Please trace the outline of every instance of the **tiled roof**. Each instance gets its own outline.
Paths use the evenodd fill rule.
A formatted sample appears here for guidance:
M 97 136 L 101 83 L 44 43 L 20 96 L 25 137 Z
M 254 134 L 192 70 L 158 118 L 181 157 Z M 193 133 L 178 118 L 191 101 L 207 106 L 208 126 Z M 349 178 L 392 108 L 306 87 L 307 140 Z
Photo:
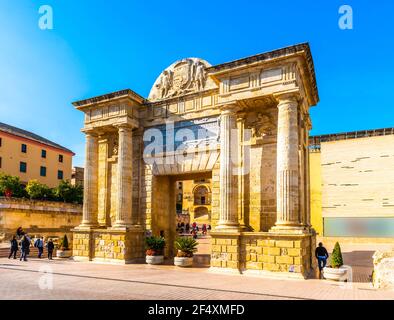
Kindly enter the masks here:
M 33 133 L 13 126 L 0 122 L 0 131 L 20 137 L 34 141 L 62 150 L 66 152 L 68 152 L 74 154 L 71 150 L 64 147 L 60 145 L 42 137 Z

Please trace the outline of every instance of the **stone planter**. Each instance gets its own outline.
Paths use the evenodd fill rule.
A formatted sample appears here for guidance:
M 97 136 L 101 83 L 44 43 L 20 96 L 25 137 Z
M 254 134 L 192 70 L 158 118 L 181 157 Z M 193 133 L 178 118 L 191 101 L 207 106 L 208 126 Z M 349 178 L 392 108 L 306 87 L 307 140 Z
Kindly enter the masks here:
M 162 264 L 164 260 L 164 256 L 162 255 L 155 256 L 147 255 L 146 256 L 146 263 L 148 264 L 155 265 Z
M 174 257 L 174 264 L 175 266 L 184 267 L 188 267 L 192 266 L 193 262 L 193 257 Z
M 323 270 L 323 274 L 324 278 L 328 280 L 339 281 L 348 281 L 349 275 L 350 277 L 350 272 L 349 270 L 350 266 L 342 265 L 344 266 L 342 266 L 338 268 L 325 267 Z
M 72 250 L 57 250 L 56 253 L 56 257 L 61 258 L 70 258 L 72 255 Z

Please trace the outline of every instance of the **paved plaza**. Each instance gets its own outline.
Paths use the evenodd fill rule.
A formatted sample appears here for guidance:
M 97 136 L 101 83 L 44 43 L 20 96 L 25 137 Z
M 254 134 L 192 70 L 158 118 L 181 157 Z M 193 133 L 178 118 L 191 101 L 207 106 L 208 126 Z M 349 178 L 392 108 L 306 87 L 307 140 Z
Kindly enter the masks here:
M 201 240 L 200 255 L 195 258 L 202 263 L 193 268 L 179 268 L 172 265 L 170 261 L 160 266 L 152 266 L 144 264 L 114 265 L 76 262 L 69 260 L 56 260 L 50 261 L 31 258 L 26 262 L 4 258 L 0 258 L 0 299 L 150 299 L 154 300 L 169 299 L 173 300 L 182 299 L 190 299 L 203 300 L 207 299 L 234 300 L 255 299 L 259 300 L 296 299 L 394 299 L 394 291 L 380 290 L 375 290 L 367 277 L 371 270 L 370 246 L 366 245 L 354 246 L 359 251 L 351 251 L 348 247 L 344 246 L 344 256 L 345 262 L 353 265 L 355 275 L 353 283 L 338 283 L 315 279 L 303 280 L 288 280 L 239 275 L 219 274 L 211 272 L 204 262 L 204 251 L 209 249 L 208 239 Z

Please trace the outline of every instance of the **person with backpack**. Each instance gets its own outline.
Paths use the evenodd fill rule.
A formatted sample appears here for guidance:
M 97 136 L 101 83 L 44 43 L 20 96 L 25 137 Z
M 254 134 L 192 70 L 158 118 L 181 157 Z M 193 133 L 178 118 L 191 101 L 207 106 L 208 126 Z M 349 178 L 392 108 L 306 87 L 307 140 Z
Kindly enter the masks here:
M 10 242 L 11 242 L 11 244 L 10 253 L 8 259 L 10 259 L 13 254 L 13 258 L 16 259 L 16 255 L 18 250 L 18 243 L 16 239 L 16 238 L 15 234 Z
M 52 255 L 53 255 L 54 247 L 55 247 L 53 242 L 52 239 L 49 239 L 48 243 L 47 244 L 48 258 L 49 260 L 53 260 Z
M 22 238 L 21 241 L 21 252 L 20 261 L 25 260 L 23 261 L 27 261 L 27 257 L 30 251 L 30 238 L 29 238 L 26 233 Z
M 40 260 L 43 253 L 44 247 L 44 242 L 43 237 L 38 238 L 35 242 L 34 245 L 36 248 L 37 246 L 38 252 L 38 258 L 40 258 Z

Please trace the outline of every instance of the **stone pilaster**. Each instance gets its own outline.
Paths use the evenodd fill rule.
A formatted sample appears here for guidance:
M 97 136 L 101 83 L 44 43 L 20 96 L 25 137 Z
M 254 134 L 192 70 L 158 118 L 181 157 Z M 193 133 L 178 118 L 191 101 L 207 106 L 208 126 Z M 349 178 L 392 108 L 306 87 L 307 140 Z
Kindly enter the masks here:
M 86 132 L 86 141 L 85 150 L 86 156 L 85 160 L 84 181 L 84 190 L 83 213 L 82 222 L 79 228 L 92 228 L 98 226 L 98 215 L 97 217 L 98 209 L 98 135 L 93 132 Z
M 131 226 L 132 220 L 132 129 L 130 126 L 122 125 L 118 127 L 119 140 L 118 144 L 117 187 L 117 201 L 116 220 L 113 228 L 126 228 Z
M 278 108 L 278 123 L 277 146 L 277 220 L 275 226 L 271 230 L 280 232 L 293 230 L 298 231 L 303 229 L 301 222 L 299 199 L 299 177 L 300 173 L 299 166 L 299 144 L 298 111 L 298 103 L 296 97 L 292 95 L 285 95 L 277 97 L 279 101 Z
M 218 225 L 215 229 L 222 231 L 235 231 L 239 229 L 239 224 L 237 211 L 238 205 L 238 192 L 237 183 L 238 177 L 236 174 L 236 157 L 238 153 L 237 132 L 237 114 L 237 105 L 227 105 L 222 107 L 222 110 L 220 118 L 220 204 L 220 213 Z
M 109 153 L 108 146 L 108 137 L 99 137 L 99 151 L 98 159 L 99 157 L 98 172 L 98 222 L 101 227 L 106 227 L 110 225 L 110 221 L 108 199 L 108 181 L 109 179 L 108 174 L 109 170 L 108 165 L 108 157 Z
M 239 173 L 238 178 L 238 218 L 240 225 L 240 230 L 246 230 L 248 229 L 246 221 L 245 208 L 245 197 L 248 195 L 245 195 L 245 176 L 249 174 L 249 164 L 247 160 L 249 156 L 247 155 L 248 149 L 244 143 L 249 143 L 247 135 L 245 132 L 246 112 L 238 113 L 237 123 L 238 135 L 238 153 L 239 157 L 238 166 Z

